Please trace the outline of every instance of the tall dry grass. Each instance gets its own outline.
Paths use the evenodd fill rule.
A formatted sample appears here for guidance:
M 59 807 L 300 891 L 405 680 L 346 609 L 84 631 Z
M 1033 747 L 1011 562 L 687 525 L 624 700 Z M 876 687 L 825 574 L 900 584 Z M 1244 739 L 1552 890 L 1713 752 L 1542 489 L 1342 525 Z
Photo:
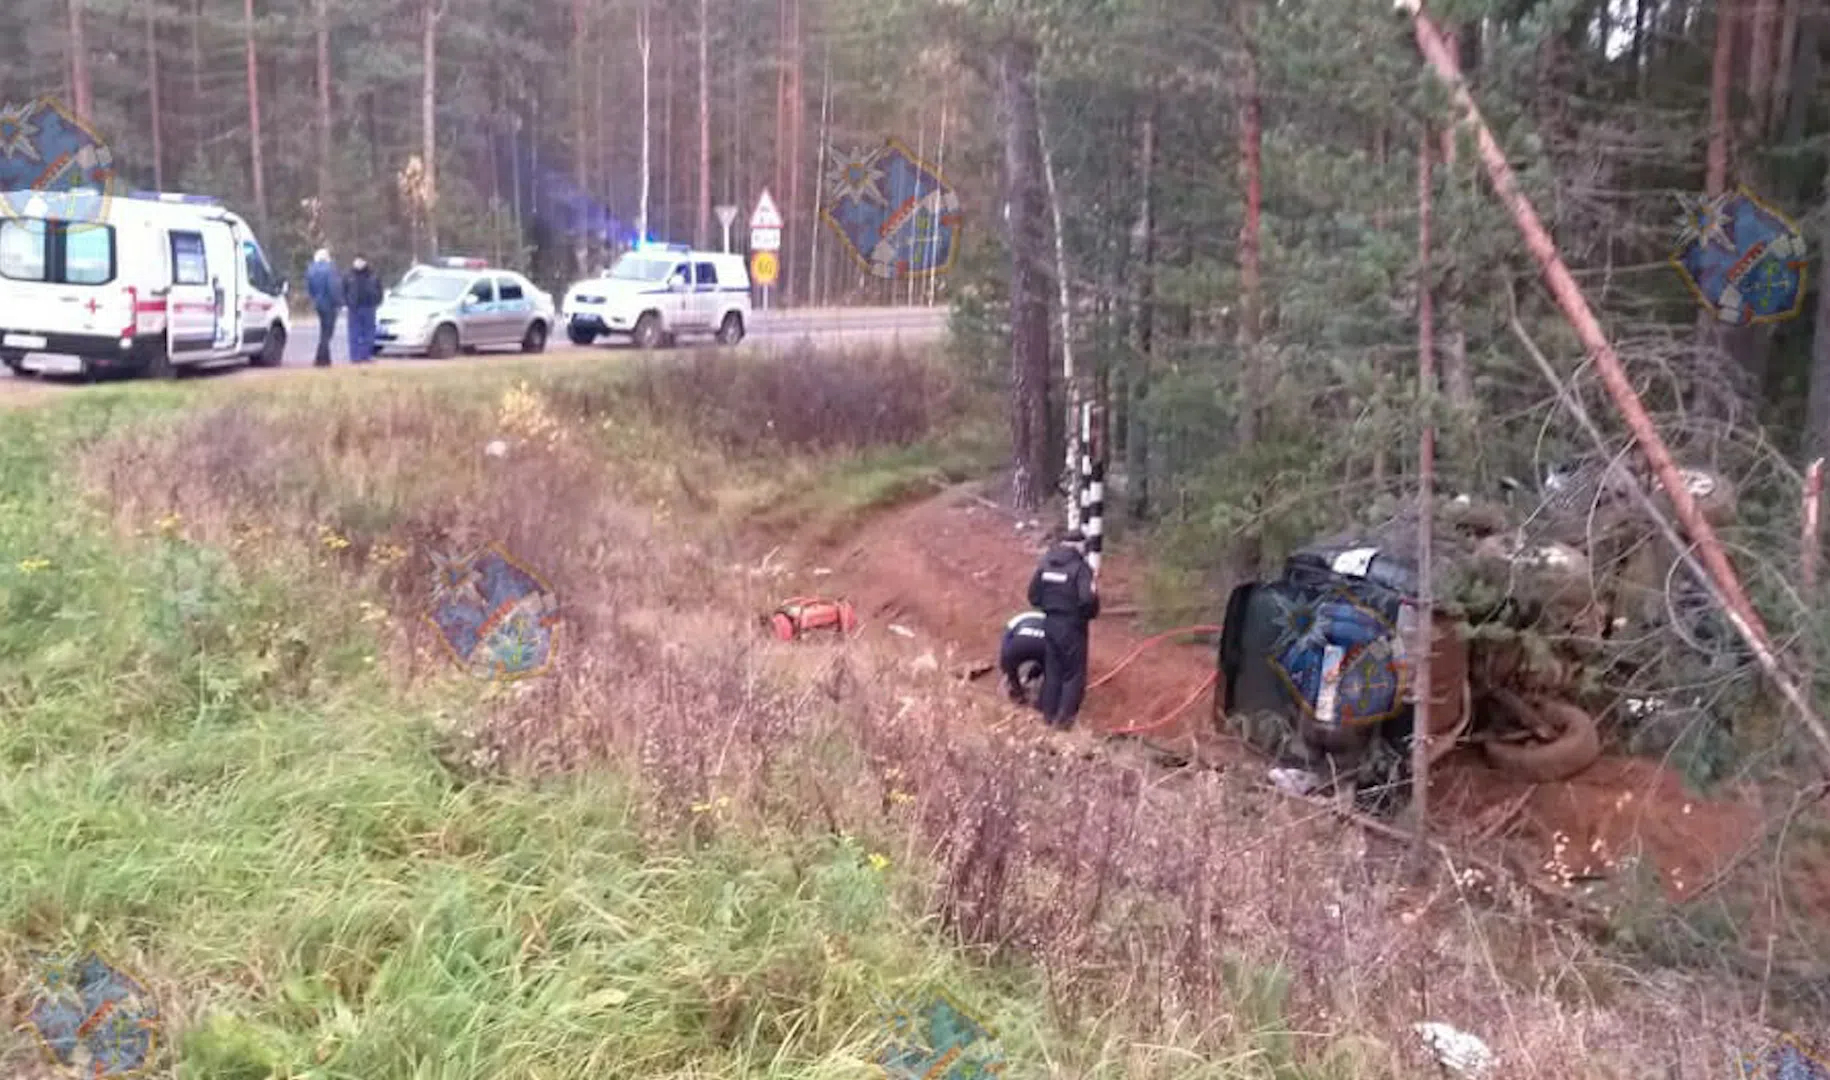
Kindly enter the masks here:
M 227 407 L 110 440 L 87 457 L 92 483 L 129 528 L 175 518 L 192 538 L 259 560 L 304 560 L 347 583 L 350 602 L 385 596 L 396 629 L 390 663 L 410 692 L 450 695 L 454 705 L 442 755 L 467 784 L 610 767 L 640 784 L 648 849 L 821 830 L 853 838 L 893 866 L 902 902 L 933 914 L 936 928 L 992 961 L 1031 961 L 1043 969 L 1058 1024 L 1083 1036 L 1034 1068 L 1057 1075 L 1407 1077 L 1432 1071 L 1409 1025 L 1436 1019 L 1479 1034 L 1499 1052 L 1505 1077 L 1717 1077 L 1750 1037 L 1753 1006 L 1740 985 L 1671 970 L 1630 970 L 1588 940 L 1539 920 L 1531 899 L 1447 866 L 1422 891 L 1408 884 L 1393 852 L 1305 807 L 1269 798 L 1247 777 L 1045 753 L 1025 723 L 938 672 L 921 673 L 895 639 L 788 647 L 768 640 L 755 624 L 780 587 L 705 493 L 729 482 L 844 468 L 845 454 L 934 439 L 952 410 L 948 380 L 911 358 L 802 358 L 766 362 L 693 359 L 641 369 L 628 381 L 571 380 L 510 390 L 497 400 L 460 400 L 423 388 L 315 408 Z M 535 683 L 484 688 L 449 677 L 425 622 L 431 551 L 494 540 L 546 576 L 564 605 L 563 650 L 555 673 Z M 485 452 L 495 438 L 511 446 L 502 458 Z

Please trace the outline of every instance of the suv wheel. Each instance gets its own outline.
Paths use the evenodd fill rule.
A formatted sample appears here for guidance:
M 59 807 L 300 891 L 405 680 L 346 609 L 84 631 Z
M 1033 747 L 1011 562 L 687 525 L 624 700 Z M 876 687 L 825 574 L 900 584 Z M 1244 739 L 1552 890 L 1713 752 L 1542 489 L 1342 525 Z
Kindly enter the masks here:
M 633 331 L 634 342 L 639 348 L 650 350 L 659 346 L 663 338 L 658 318 L 653 312 L 642 314 Z
M 457 354 L 459 343 L 456 328 L 448 322 L 437 328 L 430 342 L 427 353 L 428 357 L 434 359 L 447 359 Z
M 598 337 L 595 333 L 575 327 L 568 327 L 567 335 L 572 344 L 583 347 L 593 345 Z
M 737 311 L 726 313 L 715 338 L 720 345 L 733 346 L 741 342 L 744 336 L 744 330 L 743 319 Z

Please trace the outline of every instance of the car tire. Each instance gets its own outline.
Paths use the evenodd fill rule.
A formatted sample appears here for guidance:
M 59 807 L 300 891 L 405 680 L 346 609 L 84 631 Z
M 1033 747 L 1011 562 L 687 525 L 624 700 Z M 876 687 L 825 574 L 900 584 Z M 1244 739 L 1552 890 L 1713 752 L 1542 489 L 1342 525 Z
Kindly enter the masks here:
M 172 362 L 169 349 L 161 345 L 153 349 L 147 359 L 143 372 L 147 377 L 157 380 L 170 380 L 176 377 L 176 369 Z
M 1592 766 L 1602 755 L 1596 721 L 1587 711 L 1567 702 L 1545 698 L 1526 701 L 1505 691 L 1493 695 L 1496 704 L 1522 724 L 1533 718 L 1559 732 L 1554 740 L 1517 743 L 1489 741 L 1483 745 L 1483 753 L 1488 762 L 1497 769 L 1538 783 L 1553 783 L 1570 779 Z M 1533 713 L 1531 717 L 1519 715 L 1527 710 Z
M 547 328 L 545 322 L 537 320 L 529 326 L 521 342 L 521 351 L 528 354 L 538 354 L 545 351 L 547 340 Z
M 457 354 L 459 347 L 458 333 L 455 326 L 449 323 L 444 323 L 437 327 L 428 346 L 427 356 L 432 359 L 448 359 Z
M 37 374 L 24 366 L 24 356 L 9 356 L 0 359 L 11 372 L 15 376 L 23 378 Z
M 743 320 L 740 314 L 736 312 L 730 312 L 725 315 L 715 338 L 719 344 L 727 346 L 734 346 L 740 343 L 744 337 L 745 331 Z
M 633 331 L 633 340 L 637 347 L 646 350 L 655 349 L 663 342 L 664 336 L 661 330 L 658 317 L 651 312 L 642 315 L 638 320 Z
M 581 330 L 575 327 L 568 327 L 567 334 L 568 338 L 575 346 L 586 347 L 594 344 L 597 339 L 597 333 Z
M 266 368 L 277 367 L 282 364 L 288 335 L 283 327 L 275 325 L 270 330 L 260 349 L 250 361 L 251 366 Z

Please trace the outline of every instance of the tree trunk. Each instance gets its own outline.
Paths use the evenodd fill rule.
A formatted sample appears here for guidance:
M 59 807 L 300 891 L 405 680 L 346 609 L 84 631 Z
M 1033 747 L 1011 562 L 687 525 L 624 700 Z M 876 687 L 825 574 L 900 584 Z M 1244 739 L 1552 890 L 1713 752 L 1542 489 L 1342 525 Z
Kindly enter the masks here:
M 801 165 L 803 161 L 805 106 L 803 80 L 804 72 L 803 41 L 799 0 L 788 0 L 789 18 L 788 78 L 787 83 L 788 137 L 786 202 L 783 206 L 783 228 L 780 296 L 784 306 L 799 302 L 793 284 L 800 256 L 796 233 L 801 197 Z
M 439 250 L 438 213 L 436 118 L 437 35 L 443 0 L 423 0 L 421 110 L 424 212 L 428 248 L 435 257 Z
M 576 274 L 581 278 L 587 273 L 589 204 L 587 200 L 591 190 L 588 165 L 591 149 L 595 142 L 589 120 L 590 84 L 586 68 L 587 44 L 586 0 L 571 0 L 572 32 L 572 55 L 574 162 L 574 212 L 572 246 Z
M 642 112 L 637 239 L 639 243 L 647 241 L 650 236 L 649 207 L 651 195 L 651 87 L 652 17 L 649 0 L 643 0 L 639 15 L 638 44 L 642 83 Z
M 663 211 L 662 232 L 666 241 L 670 243 L 676 241 L 674 211 L 674 189 L 672 183 L 674 175 L 675 151 L 673 119 L 675 90 L 674 77 L 677 64 L 677 48 L 673 47 L 675 39 L 675 26 L 672 5 L 662 4 L 664 23 L 660 40 L 669 44 L 663 53 L 662 122 L 662 195 Z
M 699 135 L 698 196 L 693 236 L 695 247 L 702 250 L 709 248 L 711 217 L 711 131 L 710 108 L 709 35 L 709 0 L 699 0 L 699 32 L 698 36 L 699 68 L 698 104 Z
M 1129 398 L 1126 409 L 1126 470 L 1129 516 L 1136 521 L 1147 520 L 1151 511 L 1150 459 L 1149 450 L 1152 426 L 1148 413 L 1148 401 L 1153 375 L 1155 225 L 1154 186 L 1158 106 L 1153 87 L 1152 96 L 1142 111 L 1138 152 L 1139 214 L 1133 238 L 1138 257 L 1132 369 L 1128 379 Z
M 332 118 L 330 29 L 329 0 L 316 0 L 317 166 L 316 170 L 320 220 L 330 221 L 332 176 Z
M 1807 408 L 1808 412 L 1806 438 L 1803 459 L 1807 461 L 1830 454 L 1830 282 L 1818 281 Z M 1820 245 L 1830 241 L 1830 215 L 1826 215 L 1820 228 Z M 1824 196 L 1826 207 L 1830 209 L 1830 176 L 1826 176 Z
M 1772 89 L 1774 83 L 1776 40 L 1779 30 L 1778 11 L 1775 0 L 1747 0 L 1751 6 L 1748 17 L 1749 29 L 1747 81 L 1747 112 L 1745 123 L 1748 136 L 1743 147 L 1743 153 L 1751 154 L 1766 127 Z
M 267 220 L 261 115 L 258 79 L 258 67 L 255 28 L 254 0 L 244 0 L 244 36 L 248 101 L 250 124 L 250 141 L 253 195 L 257 219 L 264 226 Z
M 1031 42 L 1011 37 L 998 46 L 997 92 L 1004 147 L 1004 181 L 1011 268 L 1009 294 L 1011 333 L 1011 376 L 1010 417 L 1014 474 L 1012 496 L 1018 508 L 1027 511 L 1039 508 L 1053 473 L 1049 448 L 1049 417 L 1048 394 L 1050 339 L 1045 261 L 1046 231 L 1040 193 L 1041 175 L 1038 102 L 1035 83 L 1039 49 Z
M 87 122 L 94 123 L 92 89 L 88 63 L 85 33 L 84 0 L 68 0 L 69 58 L 69 70 L 75 110 L 78 116 Z
M 1464 298 L 1465 284 L 1459 260 L 1451 247 L 1450 258 L 1443 275 L 1444 350 L 1441 357 L 1443 382 L 1446 395 L 1457 416 L 1457 431 L 1465 433 L 1476 427 L 1479 405 L 1467 350 L 1467 335 L 1461 316 Z M 1459 194 L 1463 192 L 1462 171 L 1458 166 L 1457 130 L 1455 125 L 1445 125 L 1441 131 L 1441 159 L 1445 165 L 1446 184 Z M 1470 46 L 1475 37 L 1472 27 L 1464 25 L 1454 30 L 1456 50 L 1465 77 L 1473 85 L 1479 60 L 1478 49 Z
M 152 163 L 155 189 L 164 190 L 164 168 L 163 112 L 161 98 L 157 11 L 154 0 L 143 0 L 147 59 L 147 78 L 150 112 L 150 133 L 152 144 Z
M 1737 0 L 1721 0 L 1718 4 L 1712 65 L 1711 96 L 1705 187 L 1706 195 L 1713 196 L 1723 193 L 1727 187 L 1730 152 L 1731 126 L 1730 104 L 1734 51 L 1734 41 L 1738 7 Z
M 1819 44 L 1825 16 L 1820 0 L 1804 0 L 1799 16 L 1798 40 L 1794 50 L 1785 88 L 1788 100 L 1783 121 L 1782 141 L 1797 144 L 1803 137 L 1819 73 Z
M 1774 58 L 1770 92 L 1771 100 L 1767 108 L 1767 123 L 1763 136 L 1770 139 L 1778 135 L 1787 115 L 1787 104 L 1792 75 L 1796 62 L 1797 45 L 1803 0 L 1785 0 L 1777 54 Z
M 1270 392 L 1270 374 L 1261 341 L 1262 297 L 1261 267 L 1262 137 L 1261 103 L 1255 49 L 1255 12 L 1251 0 L 1242 0 L 1235 9 L 1240 24 L 1241 66 L 1236 90 L 1238 105 L 1238 148 L 1245 203 L 1239 242 L 1241 289 L 1238 335 L 1244 379 L 1237 445 L 1250 448 L 1262 438 L 1263 405 Z M 1235 546 L 1234 570 L 1239 580 L 1254 573 L 1263 555 L 1257 529 L 1247 529 Z

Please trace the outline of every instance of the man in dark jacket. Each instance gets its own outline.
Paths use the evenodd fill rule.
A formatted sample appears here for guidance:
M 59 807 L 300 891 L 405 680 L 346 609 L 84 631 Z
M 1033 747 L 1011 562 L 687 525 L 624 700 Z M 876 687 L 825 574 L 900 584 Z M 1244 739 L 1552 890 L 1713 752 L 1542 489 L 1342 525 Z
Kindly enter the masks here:
M 367 363 L 373 359 L 375 351 L 376 313 L 382 301 L 382 289 L 378 279 L 365 258 L 359 255 L 352 262 L 352 267 L 344 282 L 344 297 L 348 312 L 349 355 L 352 364 Z
M 1100 603 L 1091 569 L 1084 557 L 1084 537 L 1077 530 L 1064 533 L 1057 544 L 1044 555 L 1027 589 L 1029 604 L 1043 612 L 1046 652 L 1043 685 L 1038 702 L 1047 725 L 1065 731 L 1073 726 L 1086 691 L 1088 623 L 1099 615 Z
M 1029 704 L 1028 687 L 1039 679 L 1046 669 L 1047 653 L 1044 613 L 1032 610 L 1019 614 L 1008 623 L 1001 642 L 999 662 L 1004 688 L 1011 701 L 1020 705 Z
M 338 310 L 343 304 L 341 276 L 326 249 L 318 249 L 306 275 L 307 290 L 316 310 L 319 324 L 319 332 L 314 366 L 331 366 L 331 341 L 334 336 Z

